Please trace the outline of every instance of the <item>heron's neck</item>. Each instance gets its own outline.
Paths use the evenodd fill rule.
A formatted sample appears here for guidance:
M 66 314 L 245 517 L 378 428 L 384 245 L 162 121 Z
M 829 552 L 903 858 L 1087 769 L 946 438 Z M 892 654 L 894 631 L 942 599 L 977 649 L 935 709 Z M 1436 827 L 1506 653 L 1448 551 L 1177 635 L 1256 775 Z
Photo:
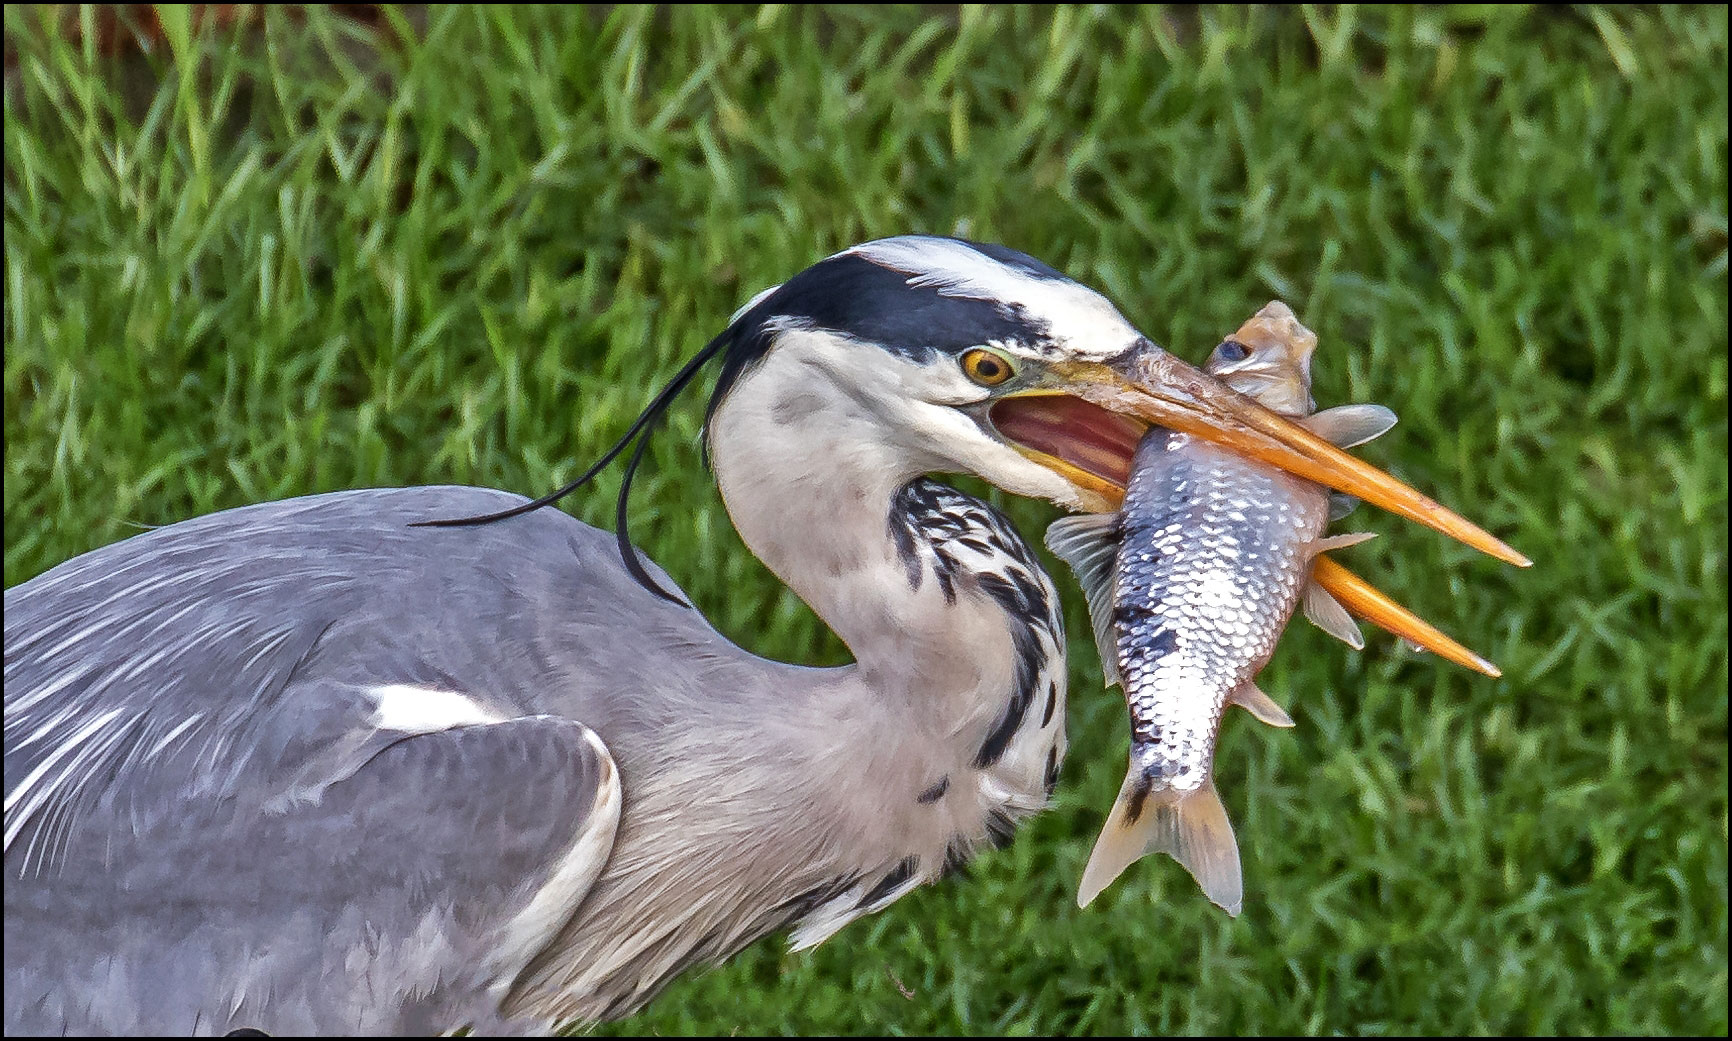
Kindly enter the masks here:
M 1030 680 L 1026 659 L 1041 655 L 1040 674 L 1064 666 L 1052 587 L 1019 537 L 986 505 L 921 478 L 923 468 L 884 440 L 882 426 L 860 403 L 840 396 L 829 382 L 776 371 L 773 357 L 735 387 L 711 419 L 712 462 L 729 514 L 746 544 L 830 626 L 853 652 L 862 675 L 877 692 L 933 706 L 952 705 L 950 720 L 933 722 L 960 729 L 1000 711 L 1008 693 Z
M 1015 532 L 988 506 L 922 477 L 924 468 L 891 450 L 869 406 L 833 390 L 838 381 L 812 377 L 811 359 L 782 345 L 742 378 L 710 418 L 711 460 L 728 510 L 745 543 L 850 646 L 857 664 L 834 670 L 770 670 L 750 661 L 743 685 L 731 689 L 723 670 L 703 701 L 708 739 L 657 754 L 621 740 L 621 771 L 634 795 L 604 875 L 565 934 L 579 937 L 640 936 L 643 941 L 596 951 L 562 986 L 606 1012 L 632 1006 L 693 957 L 707 958 L 788 922 L 805 947 L 939 875 L 985 842 L 1007 838 L 1017 819 L 1045 804 L 1065 749 L 1063 636 L 1052 586 Z M 687 814 L 693 789 L 719 795 L 731 814 Z M 690 728 L 656 726 L 653 741 L 678 741 Z M 787 712 L 756 695 L 782 690 Z M 708 884 L 689 895 L 684 882 L 699 874 Z
M 893 535 L 890 508 L 899 491 L 920 475 L 906 472 L 893 455 L 880 449 L 842 403 L 762 394 L 767 381 L 749 378 L 736 387 L 711 419 L 709 434 L 714 471 L 731 519 L 746 545 L 838 634 L 865 671 L 889 675 L 918 671 L 926 662 L 956 655 L 958 631 L 977 621 L 951 609 L 932 581 L 915 588 Z M 1005 650 L 1001 624 L 997 650 Z

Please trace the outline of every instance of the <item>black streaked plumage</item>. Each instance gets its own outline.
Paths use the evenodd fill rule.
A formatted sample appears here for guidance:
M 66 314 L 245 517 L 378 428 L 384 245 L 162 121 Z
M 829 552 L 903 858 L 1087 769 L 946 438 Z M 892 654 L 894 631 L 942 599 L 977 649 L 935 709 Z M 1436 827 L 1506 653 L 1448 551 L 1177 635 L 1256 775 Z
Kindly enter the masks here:
M 923 791 L 917 796 L 916 801 L 924 805 L 934 803 L 945 794 L 949 787 L 949 777 L 945 776 Z
M 1057 682 L 1051 678 L 1057 649 L 1063 646 L 1062 623 L 1051 586 L 1025 541 L 995 508 L 938 482 L 923 478 L 910 482 L 894 498 L 889 523 L 891 535 L 915 590 L 929 568 L 949 604 L 956 601 L 955 585 L 960 575 L 970 575 L 980 592 L 999 604 L 1010 621 L 1016 676 L 1010 696 L 973 760 L 975 769 L 984 769 L 997 762 L 1020 727 L 1042 686 L 1049 685 L 1049 700 L 1041 726 L 1050 723 Z

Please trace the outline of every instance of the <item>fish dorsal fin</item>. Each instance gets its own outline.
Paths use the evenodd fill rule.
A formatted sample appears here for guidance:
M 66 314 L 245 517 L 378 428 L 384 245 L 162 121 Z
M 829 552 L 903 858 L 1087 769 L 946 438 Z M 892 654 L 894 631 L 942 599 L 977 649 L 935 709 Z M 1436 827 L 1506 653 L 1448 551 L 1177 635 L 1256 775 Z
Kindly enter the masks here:
M 1314 553 L 1323 553 L 1356 545 L 1376 537 L 1376 533 L 1366 532 L 1356 532 L 1328 536 L 1318 540 L 1314 548 Z
M 1117 663 L 1115 630 L 1113 624 L 1115 573 L 1119 540 L 1119 514 L 1085 514 L 1061 518 L 1047 528 L 1044 541 L 1048 548 L 1067 563 L 1074 571 L 1089 603 L 1091 619 L 1107 687 L 1120 683 Z
M 1298 420 L 1301 425 L 1340 448 L 1346 449 L 1363 444 L 1385 433 L 1398 422 L 1398 418 L 1392 410 L 1378 404 L 1349 404 L 1324 410 Z
M 1320 629 L 1357 650 L 1363 649 L 1363 639 L 1358 627 L 1346 610 L 1332 595 L 1315 581 L 1307 582 L 1303 597 L 1303 612 L 1306 618 Z
M 1289 728 L 1295 725 L 1289 714 L 1275 702 L 1253 682 L 1248 680 L 1232 692 L 1229 698 L 1230 703 L 1238 705 L 1246 710 L 1261 722 L 1276 727 Z
M 1339 492 L 1331 492 L 1329 498 L 1329 522 L 1332 523 L 1343 519 L 1359 505 L 1360 500 L 1353 496 Z

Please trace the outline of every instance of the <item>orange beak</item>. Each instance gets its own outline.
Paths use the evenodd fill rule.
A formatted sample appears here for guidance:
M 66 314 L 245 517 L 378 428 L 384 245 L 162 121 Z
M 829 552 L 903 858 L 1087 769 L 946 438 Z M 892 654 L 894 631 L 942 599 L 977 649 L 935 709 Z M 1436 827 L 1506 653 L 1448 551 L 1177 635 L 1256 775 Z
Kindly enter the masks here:
M 992 415 L 1002 434 L 1033 448 L 1045 450 L 1044 444 L 1028 444 L 1011 426 L 1060 395 L 1082 400 L 1125 421 L 1137 421 L 1192 435 L 1412 519 L 1501 560 L 1526 568 L 1532 561 L 1481 528 L 1390 475 L 1357 458 L 1157 347 L 1113 363 L 1071 362 L 1052 366 L 1053 383 L 1041 393 L 1010 396 L 995 405 Z M 1097 472 L 1103 468 L 1083 461 L 1082 468 L 1111 481 L 1119 475 Z M 1134 439 L 1122 459 L 1127 476 Z M 1072 408 L 1065 434 L 1073 433 L 1076 409 Z M 1069 461 L 1071 451 L 1047 453 Z
M 995 402 L 989 415 L 996 429 L 1024 453 L 1067 477 L 1079 490 L 1084 508 L 1103 513 L 1121 506 L 1135 448 L 1150 424 L 1186 433 L 1408 517 L 1501 560 L 1525 567 L 1532 561 L 1481 528 L 1414 489 L 1160 349 L 1152 347 L 1109 363 L 1068 362 L 1052 365 L 1046 385 Z M 1332 560 L 1318 556 L 1312 576 L 1352 613 L 1451 661 L 1492 676 L 1502 675 L 1497 667 L 1455 641 Z

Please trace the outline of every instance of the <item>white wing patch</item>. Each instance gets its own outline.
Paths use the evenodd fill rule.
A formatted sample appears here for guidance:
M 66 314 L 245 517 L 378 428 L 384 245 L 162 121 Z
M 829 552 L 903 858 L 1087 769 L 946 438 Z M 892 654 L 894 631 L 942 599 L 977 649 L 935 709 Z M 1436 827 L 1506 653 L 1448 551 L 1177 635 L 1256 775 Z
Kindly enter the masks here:
M 506 717 L 490 711 L 468 696 L 456 692 L 403 684 L 390 684 L 371 688 L 368 692 L 376 699 L 376 713 L 372 723 L 376 728 L 418 734 L 433 733 L 458 727 L 504 722 Z

